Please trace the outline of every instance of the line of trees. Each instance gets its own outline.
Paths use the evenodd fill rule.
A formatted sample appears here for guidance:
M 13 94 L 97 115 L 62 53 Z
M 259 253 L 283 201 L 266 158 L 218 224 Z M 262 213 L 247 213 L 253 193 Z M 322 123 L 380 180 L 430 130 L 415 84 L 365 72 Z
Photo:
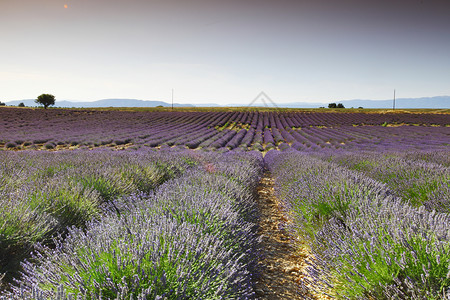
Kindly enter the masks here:
M 36 103 L 44 106 L 44 109 L 47 109 L 47 107 L 55 105 L 55 96 L 51 94 L 40 94 L 35 101 Z M 25 104 L 22 102 L 21 101 L 18 105 L 18 107 L 25 107 Z M 6 103 L 0 101 L 0 106 L 6 106 Z
M 25 107 L 25 104 L 22 102 L 21 102 L 16 106 L 21 107 Z M 6 103 L 4 103 L 0 101 L 0 106 L 6 106 Z
M 337 103 L 329 103 L 328 106 L 328 108 L 345 108 L 343 104 L 341 103 L 335 104 Z

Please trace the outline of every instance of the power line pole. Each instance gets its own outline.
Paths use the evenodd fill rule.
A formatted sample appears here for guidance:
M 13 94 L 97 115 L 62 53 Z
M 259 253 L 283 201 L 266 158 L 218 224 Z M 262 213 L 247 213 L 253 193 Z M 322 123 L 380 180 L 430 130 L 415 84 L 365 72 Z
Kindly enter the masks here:
M 174 94 L 174 90 L 172 87 L 172 108 L 171 106 L 172 110 L 173 112 L 173 102 Z
M 396 92 L 394 88 L 394 92 L 393 105 L 393 110 L 395 110 L 395 92 Z

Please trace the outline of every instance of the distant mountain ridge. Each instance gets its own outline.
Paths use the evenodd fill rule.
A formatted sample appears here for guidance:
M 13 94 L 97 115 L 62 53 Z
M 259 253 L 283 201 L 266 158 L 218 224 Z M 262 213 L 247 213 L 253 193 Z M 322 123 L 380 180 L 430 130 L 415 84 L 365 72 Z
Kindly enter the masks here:
M 158 106 L 171 107 L 171 104 L 161 101 L 140 100 L 136 99 L 104 99 L 90 102 L 79 102 L 64 100 L 55 100 L 55 107 L 76 108 L 84 108 L 107 107 L 156 107 Z M 36 104 L 34 99 L 25 99 L 23 100 L 17 100 L 6 102 L 5 101 L 6 105 L 12 105 L 16 106 L 22 102 L 26 106 L 39 106 Z M 173 106 L 176 107 L 194 107 L 190 104 L 184 104 L 174 103 Z
M 400 98 L 395 100 L 395 108 L 417 108 L 446 109 L 450 109 L 450 96 L 438 96 L 434 97 L 410 98 Z M 361 106 L 367 108 L 393 108 L 393 100 L 380 100 L 376 101 L 372 100 L 348 100 L 342 102 L 345 107 L 357 107 Z
M 55 107 L 82 108 L 109 107 L 155 107 L 159 106 L 170 107 L 172 104 L 161 101 L 156 101 L 132 99 L 104 99 L 91 102 L 79 102 L 63 100 L 56 100 Z M 369 100 L 355 99 L 353 100 L 330 100 L 329 102 L 315 103 L 300 102 L 282 103 L 275 102 L 278 107 L 295 108 L 311 108 L 328 107 L 328 103 L 341 103 L 347 108 L 356 108 L 360 107 L 367 108 L 393 108 L 393 100 Z M 450 96 L 437 96 L 435 97 L 409 98 L 400 98 L 395 100 L 395 108 L 400 109 L 419 109 L 423 108 L 438 109 L 450 109 Z M 198 107 L 229 106 L 244 107 L 248 105 L 234 104 L 222 105 L 213 103 L 203 104 L 186 104 L 174 103 L 173 107 Z M 33 99 L 25 99 L 6 102 L 6 105 L 16 106 L 23 101 L 25 106 L 38 106 Z M 265 106 L 261 103 L 254 103 L 254 106 Z
M 360 107 L 367 108 L 377 108 L 386 109 L 393 108 L 393 100 L 372 100 L 355 99 L 351 100 L 330 100 L 329 102 L 315 103 L 302 102 L 280 103 L 274 102 L 278 107 L 295 108 L 311 108 L 328 107 L 328 103 L 342 103 L 347 108 L 356 108 Z M 437 96 L 435 97 L 409 98 L 399 98 L 395 100 L 395 109 L 420 109 L 424 108 L 435 109 L 450 109 L 450 96 Z M 256 103 L 252 106 L 263 106 L 263 103 Z M 245 106 L 240 104 L 235 105 L 228 105 L 230 106 Z
M 402 109 L 402 108 L 407 109 L 415 109 L 427 108 L 434 109 L 450 109 L 450 96 L 438 96 L 436 97 L 408 98 L 399 98 L 395 100 L 395 108 Z M 352 107 L 356 108 L 360 107 L 367 108 L 393 108 L 393 99 L 389 100 L 371 100 L 353 99 L 355 100 L 329 101 L 336 103 L 342 103 L 347 109 Z M 322 106 L 328 107 L 328 103 L 324 103 Z

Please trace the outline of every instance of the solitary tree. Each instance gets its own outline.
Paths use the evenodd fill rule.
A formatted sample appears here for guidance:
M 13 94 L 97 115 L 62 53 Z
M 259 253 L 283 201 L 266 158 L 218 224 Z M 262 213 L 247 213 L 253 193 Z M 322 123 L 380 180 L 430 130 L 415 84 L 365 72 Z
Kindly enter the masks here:
M 338 103 L 337 106 L 337 108 L 345 108 L 343 104 L 342 103 Z
M 336 103 L 329 103 L 328 106 L 328 108 L 336 108 L 337 107 Z
M 35 101 L 35 102 L 44 106 L 44 109 L 48 109 L 46 108 L 51 105 L 55 105 L 55 96 L 54 96 L 50 94 L 43 94 L 39 96 L 38 97 Z
M 25 107 L 24 103 L 22 102 L 21 101 L 18 105 L 18 107 Z

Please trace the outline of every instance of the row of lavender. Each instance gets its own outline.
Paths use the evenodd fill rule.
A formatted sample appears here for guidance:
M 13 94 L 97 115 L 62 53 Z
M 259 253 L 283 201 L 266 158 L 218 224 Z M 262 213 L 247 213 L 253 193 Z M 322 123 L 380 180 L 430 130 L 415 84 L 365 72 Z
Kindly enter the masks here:
M 300 151 L 315 151 L 324 149 L 370 150 L 374 150 L 378 149 L 383 150 L 390 149 L 395 150 L 400 146 L 406 149 L 447 149 L 450 143 L 450 134 L 448 128 L 444 127 L 425 127 L 407 126 L 393 127 L 371 126 L 357 127 L 347 126 L 332 128 L 305 128 L 298 130 L 281 131 L 281 137 L 285 137 L 283 142 L 280 137 L 276 138 L 277 143 L 275 148 L 270 144 L 265 145 L 266 150 L 277 148 L 283 150 L 290 147 Z
M 43 152 L 25 151 L 21 152 L 0 152 L 0 276 L 5 284 L 10 282 L 19 274 L 21 261 L 29 256 L 33 246 L 37 243 L 51 245 L 53 236 L 66 233 L 68 227 L 75 226 L 82 228 L 87 222 L 99 219 L 114 199 L 136 192 L 149 192 L 165 181 L 176 176 L 198 162 L 189 156 L 155 152 L 141 153 L 136 152 L 122 153 L 109 151 Z
M 224 148 L 233 149 L 239 147 L 244 149 L 263 150 L 292 147 L 298 150 L 337 149 L 360 149 L 388 147 L 392 144 L 402 143 L 407 148 L 423 148 L 431 145 L 436 148 L 446 147 L 450 142 L 448 130 L 449 120 L 448 114 L 404 114 L 345 113 L 279 112 L 163 112 L 90 111 L 74 110 L 38 110 L 11 108 L 1 108 L 0 113 L 0 146 L 7 149 L 41 148 L 48 149 L 75 147 L 94 147 L 128 145 L 155 147 L 163 145 L 180 145 L 192 148 Z M 392 127 L 384 126 L 391 124 L 409 124 L 409 126 Z M 427 144 L 423 144 L 425 136 Z
M 409 153 L 405 154 L 387 153 L 379 157 L 379 153 L 351 155 L 344 153 L 318 157 L 295 151 L 270 151 L 264 159 L 276 179 L 276 194 L 283 202 L 287 211 L 294 220 L 293 233 L 304 240 L 311 248 L 313 255 L 309 263 L 308 274 L 302 284 L 309 288 L 316 287 L 316 292 L 340 299 L 448 299 L 450 286 L 450 238 L 449 189 L 450 171 L 448 165 L 448 152 L 441 152 L 431 155 L 420 153 Z M 435 211 L 431 208 L 437 208 L 444 212 Z M 423 161 L 424 156 L 432 162 Z M 410 195 L 421 196 L 415 198 Z
M 114 199 L 101 219 L 89 222 L 84 229 L 70 227 L 66 238 L 57 240 L 55 247 L 38 246 L 34 261 L 24 264 L 24 275 L 11 290 L 2 296 L 6 299 L 71 299 L 78 297 L 89 299 L 251 299 L 254 295 L 252 284 L 256 255 L 255 217 L 253 191 L 259 181 L 263 167 L 262 156 L 257 153 L 243 153 L 229 152 L 225 154 L 191 152 L 193 151 L 169 151 L 173 158 L 177 156 L 188 157 L 198 165 L 189 169 L 176 179 L 169 180 L 152 193 L 139 193 Z
M 343 151 L 343 152 L 320 153 L 319 157 L 352 170 L 356 170 L 373 179 L 383 183 L 398 197 L 407 200 L 409 204 L 417 207 L 423 205 L 429 211 L 435 210 L 441 212 L 450 213 L 450 156 L 448 151 L 414 152 L 396 152 L 382 153 L 365 152 L 351 153 Z

